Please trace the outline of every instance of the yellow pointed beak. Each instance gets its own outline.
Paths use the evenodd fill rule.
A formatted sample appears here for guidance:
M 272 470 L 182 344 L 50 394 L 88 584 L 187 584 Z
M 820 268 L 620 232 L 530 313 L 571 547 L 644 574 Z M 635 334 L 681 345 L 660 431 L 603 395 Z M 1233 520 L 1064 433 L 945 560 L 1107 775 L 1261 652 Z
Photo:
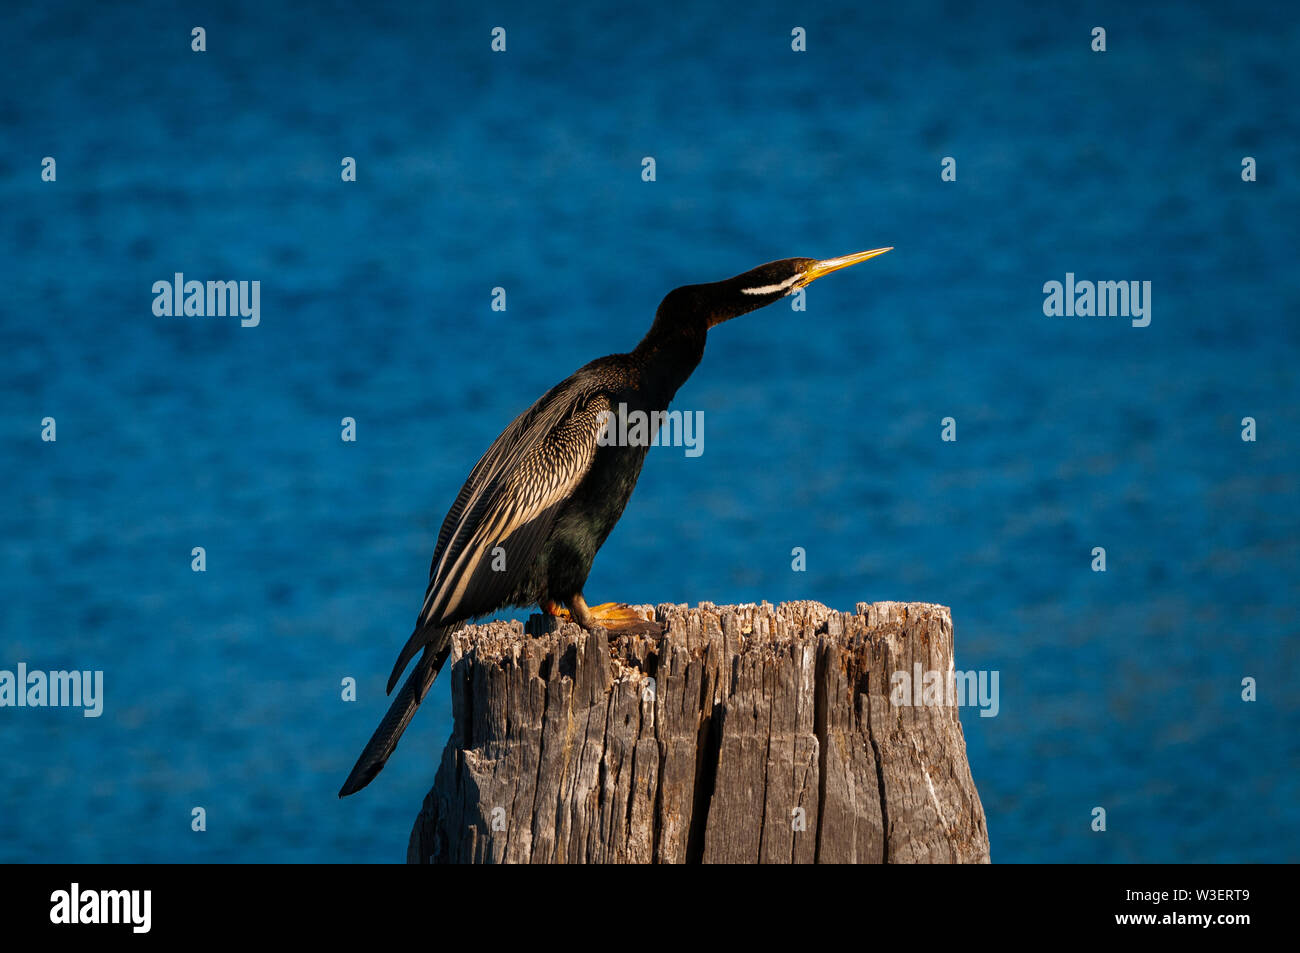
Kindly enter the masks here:
M 841 257 L 814 262 L 805 272 L 799 285 L 803 286 L 827 274 L 878 256 L 892 250 L 893 246 L 888 246 Z

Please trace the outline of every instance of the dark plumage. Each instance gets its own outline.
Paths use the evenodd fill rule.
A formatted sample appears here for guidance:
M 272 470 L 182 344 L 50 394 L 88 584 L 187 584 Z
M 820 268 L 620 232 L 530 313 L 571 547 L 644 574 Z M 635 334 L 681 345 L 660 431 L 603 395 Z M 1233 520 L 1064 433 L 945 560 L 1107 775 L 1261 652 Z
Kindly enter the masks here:
M 628 619 L 625 613 L 587 607 L 582 591 L 596 554 L 621 515 L 637 481 L 648 448 L 644 446 L 601 446 L 602 414 L 626 405 L 627 411 L 662 412 L 702 359 L 708 330 L 722 322 L 774 302 L 824 274 L 883 253 L 888 247 L 832 260 L 787 259 L 766 264 L 725 281 L 676 288 L 662 300 L 650 331 L 633 351 L 594 360 L 551 389 L 510 424 L 475 465 L 443 523 L 431 565 L 429 586 L 413 632 L 401 651 L 388 682 L 389 694 L 414 655 L 424 651 L 339 792 L 341 798 L 364 787 L 383 767 L 447 657 L 451 634 L 463 623 L 505 607 L 538 605 L 551 614 L 563 603 L 582 626 L 616 628 Z

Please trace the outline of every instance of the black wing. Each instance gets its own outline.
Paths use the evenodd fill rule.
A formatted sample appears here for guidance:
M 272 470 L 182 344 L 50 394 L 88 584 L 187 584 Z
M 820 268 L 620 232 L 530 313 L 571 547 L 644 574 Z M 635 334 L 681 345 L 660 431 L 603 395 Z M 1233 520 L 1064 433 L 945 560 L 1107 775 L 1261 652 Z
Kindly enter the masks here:
M 491 612 L 506 604 L 539 554 L 559 509 L 586 475 L 598 448 L 602 413 L 610 411 L 610 397 L 603 387 L 578 384 L 572 377 L 543 396 L 503 432 L 474 467 L 443 523 L 431 567 L 429 585 L 414 631 L 399 656 L 388 684 L 389 693 L 413 656 L 438 633 L 454 623 Z

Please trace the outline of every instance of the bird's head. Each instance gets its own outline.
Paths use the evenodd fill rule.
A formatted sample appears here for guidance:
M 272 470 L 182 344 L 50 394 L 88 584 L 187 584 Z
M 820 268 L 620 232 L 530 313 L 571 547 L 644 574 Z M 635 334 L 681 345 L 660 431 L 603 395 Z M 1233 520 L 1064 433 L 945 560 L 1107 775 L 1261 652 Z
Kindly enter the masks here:
M 679 287 L 670 292 L 660 304 L 652 327 L 638 347 L 640 352 L 655 352 L 667 346 L 696 351 L 695 364 L 703 353 L 704 339 L 708 329 L 733 318 L 765 306 L 804 287 L 825 275 L 892 250 L 891 246 L 830 259 L 791 258 L 770 262 L 723 281 Z
M 703 355 L 708 330 L 725 321 L 765 306 L 804 287 L 825 275 L 893 250 L 890 246 L 830 259 L 791 258 L 770 262 L 723 281 L 683 286 L 670 291 L 659 306 L 653 324 L 634 352 L 646 361 L 653 361 L 660 369 L 658 373 L 664 399 L 670 399 L 698 364 Z M 671 356 L 667 363 L 662 359 L 666 354 Z
M 892 250 L 890 246 L 830 259 L 790 258 L 766 263 L 733 278 L 707 286 L 695 286 L 710 289 L 709 293 L 700 296 L 698 300 L 708 313 L 708 326 L 712 327 L 732 318 L 767 305 L 804 287 L 822 276 L 880 255 Z

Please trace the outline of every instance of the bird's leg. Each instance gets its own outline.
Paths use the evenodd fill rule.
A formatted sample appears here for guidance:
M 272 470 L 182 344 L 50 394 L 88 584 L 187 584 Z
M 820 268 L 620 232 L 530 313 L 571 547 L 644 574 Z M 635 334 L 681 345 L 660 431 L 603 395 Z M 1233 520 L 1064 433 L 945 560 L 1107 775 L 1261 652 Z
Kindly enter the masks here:
M 563 608 L 554 600 L 548 598 L 543 600 L 538 604 L 545 615 L 555 617 L 566 621 L 570 620 L 571 616 L 569 610 Z
M 572 617 L 581 627 L 589 631 L 599 626 L 609 631 L 632 629 L 645 629 L 648 623 L 625 603 L 605 603 L 593 608 L 588 607 L 582 594 L 578 593 L 569 600 Z

